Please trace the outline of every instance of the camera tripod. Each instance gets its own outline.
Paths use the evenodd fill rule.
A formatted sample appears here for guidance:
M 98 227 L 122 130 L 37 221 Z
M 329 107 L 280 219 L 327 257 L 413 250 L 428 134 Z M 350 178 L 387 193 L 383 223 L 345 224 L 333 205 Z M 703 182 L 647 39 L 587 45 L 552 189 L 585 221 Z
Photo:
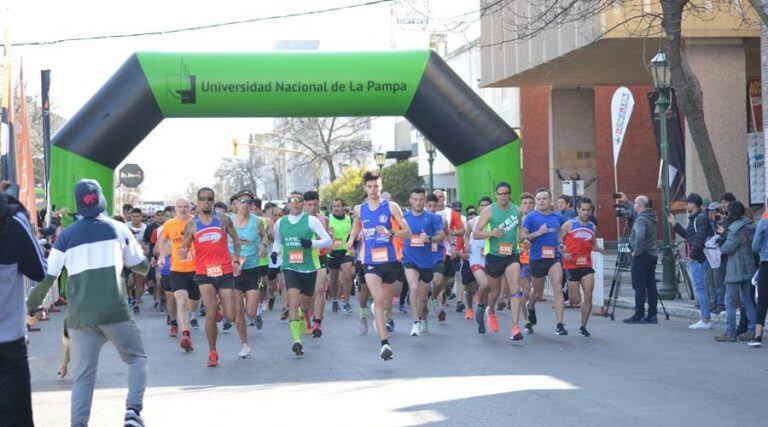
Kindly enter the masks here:
M 629 237 L 631 230 L 626 224 L 618 242 L 618 254 L 616 259 L 615 266 L 608 298 L 605 311 L 603 316 L 608 317 L 615 322 L 615 312 L 617 301 L 619 296 L 622 278 L 624 272 L 631 272 L 632 261 L 631 250 L 629 247 Z M 657 298 L 661 306 L 666 320 L 669 320 L 669 315 L 665 307 L 662 298 Z

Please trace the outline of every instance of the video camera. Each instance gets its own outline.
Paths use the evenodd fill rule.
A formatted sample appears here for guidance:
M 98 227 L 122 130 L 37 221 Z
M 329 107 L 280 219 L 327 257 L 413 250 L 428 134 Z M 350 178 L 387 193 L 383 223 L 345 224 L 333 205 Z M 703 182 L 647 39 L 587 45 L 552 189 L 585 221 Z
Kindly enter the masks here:
M 626 206 L 627 205 L 618 201 L 623 198 L 622 194 L 618 193 L 614 193 L 612 196 L 614 200 L 614 204 L 615 214 L 617 218 L 625 219 L 625 220 L 629 221 L 633 218 L 633 213 L 630 208 Z

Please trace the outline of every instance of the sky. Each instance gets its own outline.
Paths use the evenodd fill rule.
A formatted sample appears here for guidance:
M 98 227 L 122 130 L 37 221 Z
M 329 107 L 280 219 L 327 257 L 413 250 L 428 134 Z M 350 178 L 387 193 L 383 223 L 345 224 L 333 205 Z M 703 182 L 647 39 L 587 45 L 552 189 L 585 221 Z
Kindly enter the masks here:
M 277 40 L 320 40 L 320 51 L 387 50 L 393 48 L 426 48 L 424 33 L 457 26 L 456 21 L 464 20 L 463 13 L 477 9 L 477 0 L 405 0 L 400 4 L 388 3 L 301 17 L 289 18 L 165 35 L 71 42 L 41 46 L 13 46 L 14 74 L 23 59 L 28 96 L 40 96 L 39 69 L 51 69 L 51 103 L 54 113 L 67 118 L 75 114 L 132 53 L 140 51 L 271 52 Z M 5 6 L 0 2 L 0 26 L 10 25 L 12 43 L 53 40 L 64 38 L 164 30 L 315 10 L 364 3 L 364 0 L 311 0 L 190 2 L 186 1 L 135 0 L 130 2 L 6 0 Z M 124 163 L 138 163 L 146 173 L 142 196 L 143 200 L 167 200 L 174 195 L 182 194 L 189 183 L 213 185 L 213 174 L 223 158 L 232 156 L 232 137 L 245 142 L 249 133 L 271 130 L 272 119 L 257 119 L 169 119 L 162 122 L 126 159 Z M 429 26 L 398 26 L 393 24 L 392 13 L 394 7 L 396 14 L 416 16 L 427 14 L 431 19 Z M 469 38 L 478 35 L 456 31 L 448 37 Z

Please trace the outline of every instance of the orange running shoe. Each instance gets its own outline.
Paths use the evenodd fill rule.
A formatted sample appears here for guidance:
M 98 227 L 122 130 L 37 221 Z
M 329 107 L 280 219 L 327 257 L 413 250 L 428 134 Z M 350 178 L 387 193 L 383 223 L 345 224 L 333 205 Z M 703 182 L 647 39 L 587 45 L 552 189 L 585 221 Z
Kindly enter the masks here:
M 180 342 L 180 347 L 185 350 L 186 353 L 193 351 L 193 348 L 191 340 L 189 336 L 187 331 L 186 335 L 185 333 Z
M 169 336 L 172 337 L 176 337 L 178 333 L 178 325 L 171 325 Z
M 510 338 L 510 340 L 517 341 L 523 340 L 524 337 L 518 325 L 514 325 L 511 331 Z
M 219 358 L 217 352 L 213 350 L 211 350 L 209 354 L 208 363 L 207 361 L 206 367 L 214 367 L 218 366 L 219 362 Z
M 497 315 L 495 314 L 490 314 L 489 319 L 489 328 L 492 332 L 497 333 L 498 333 L 499 329 Z
M 466 310 L 465 319 L 470 320 L 474 320 L 474 316 L 473 309 L 471 308 L 469 308 Z

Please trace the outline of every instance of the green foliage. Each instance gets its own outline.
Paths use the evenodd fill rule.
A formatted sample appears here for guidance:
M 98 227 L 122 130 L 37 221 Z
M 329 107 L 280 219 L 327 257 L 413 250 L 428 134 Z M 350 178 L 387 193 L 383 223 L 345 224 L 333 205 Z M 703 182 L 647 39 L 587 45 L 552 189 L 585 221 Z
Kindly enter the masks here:
M 389 192 L 392 196 L 392 200 L 403 206 L 407 206 L 410 189 L 415 186 L 424 185 L 424 181 L 418 174 L 418 166 L 416 162 L 406 161 L 386 167 L 382 170 L 382 179 L 383 191 Z M 329 206 L 334 198 L 341 197 L 350 206 L 359 204 L 365 195 L 361 179 L 366 169 L 353 169 L 343 176 L 322 188 L 320 192 L 322 204 Z
M 410 161 L 406 161 L 396 163 L 382 169 L 382 179 L 383 191 L 389 192 L 392 196 L 392 200 L 404 207 L 408 206 L 409 194 L 412 187 L 425 185 L 423 180 L 418 174 L 418 163 Z
M 325 205 L 329 207 L 334 199 L 338 197 L 342 198 L 350 207 L 360 203 L 365 195 L 362 183 L 362 179 L 365 169 L 352 169 L 344 175 L 320 189 L 321 204 Z

